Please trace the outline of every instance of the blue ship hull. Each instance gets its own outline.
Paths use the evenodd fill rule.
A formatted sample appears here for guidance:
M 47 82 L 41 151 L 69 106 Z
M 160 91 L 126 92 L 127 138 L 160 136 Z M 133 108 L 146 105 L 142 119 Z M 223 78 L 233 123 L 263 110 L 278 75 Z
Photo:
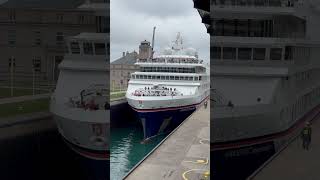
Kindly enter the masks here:
M 160 134 L 169 132 L 171 131 L 179 125 L 189 116 L 196 110 L 196 105 L 191 105 L 193 106 L 180 107 L 176 108 L 172 108 L 153 110 L 144 110 L 140 111 L 136 109 L 133 109 L 136 111 L 137 117 L 142 124 L 144 133 L 144 138 L 145 140 L 152 137 Z

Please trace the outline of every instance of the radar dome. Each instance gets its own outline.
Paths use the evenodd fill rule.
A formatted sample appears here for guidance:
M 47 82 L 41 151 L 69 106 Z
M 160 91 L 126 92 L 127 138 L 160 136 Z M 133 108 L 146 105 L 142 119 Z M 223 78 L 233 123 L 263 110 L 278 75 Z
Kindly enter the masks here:
M 193 48 L 187 48 L 185 51 L 187 55 L 191 56 L 195 56 L 197 53 L 195 49 Z

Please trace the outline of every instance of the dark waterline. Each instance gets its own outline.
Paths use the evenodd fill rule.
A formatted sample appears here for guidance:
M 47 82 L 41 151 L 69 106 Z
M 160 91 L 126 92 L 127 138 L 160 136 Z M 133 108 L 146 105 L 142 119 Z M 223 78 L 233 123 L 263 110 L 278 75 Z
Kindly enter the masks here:
M 29 135 L 0 141 L 1 152 L 0 155 L 0 168 L 1 170 L 0 179 L 9 180 L 21 180 L 19 179 L 28 180 L 49 180 L 66 179 L 89 180 L 95 180 L 94 175 L 93 177 L 82 162 L 83 161 L 82 157 L 73 152 L 64 142 L 56 130 L 50 130 Z M 107 168 L 110 167 L 106 165 Z

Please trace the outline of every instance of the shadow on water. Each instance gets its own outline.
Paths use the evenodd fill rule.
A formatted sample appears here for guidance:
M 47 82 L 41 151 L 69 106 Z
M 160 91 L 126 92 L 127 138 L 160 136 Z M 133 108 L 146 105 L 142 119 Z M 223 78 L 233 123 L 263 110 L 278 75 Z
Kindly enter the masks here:
M 89 174 L 81 162 L 81 157 L 76 154 L 64 143 L 56 129 L 50 130 L 14 138 L 2 140 L 0 142 L 1 151 L 0 156 L 0 168 L 1 170 L 0 179 L 12 180 L 16 180 L 24 179 L 22 180 L 51 179 L 53 180 L 62 179 L 93 180 L 95 178 Z

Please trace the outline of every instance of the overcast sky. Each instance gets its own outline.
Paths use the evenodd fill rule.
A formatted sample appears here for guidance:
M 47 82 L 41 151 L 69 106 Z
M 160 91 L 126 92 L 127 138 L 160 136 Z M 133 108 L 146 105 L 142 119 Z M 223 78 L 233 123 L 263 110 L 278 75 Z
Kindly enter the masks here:
M 151 42 L 152 40 L 152 35 L 153 27 L 156 26 L 155 43 L 155 47 L 156 54 L 160 52 L 171 43 L 175 39 L 177 32 L 181 32 L 182 38 L 183 36 L 184 47 L 194 47 L 198 52 L 199 58 L 209 62 L 210 37 L 206 30 L 205 25 L 201 22 L 201 18 L 197 11 L 193 6 L 193 0 L 111 0 L 110 7 L 110 24 L 111 32 L 110 36 L 111 40 L 111 62 L 122 56 L 122 51 L 127 51 L 131 52 L 135 49 L 138 53 L 140 42 L 144 40 Z

